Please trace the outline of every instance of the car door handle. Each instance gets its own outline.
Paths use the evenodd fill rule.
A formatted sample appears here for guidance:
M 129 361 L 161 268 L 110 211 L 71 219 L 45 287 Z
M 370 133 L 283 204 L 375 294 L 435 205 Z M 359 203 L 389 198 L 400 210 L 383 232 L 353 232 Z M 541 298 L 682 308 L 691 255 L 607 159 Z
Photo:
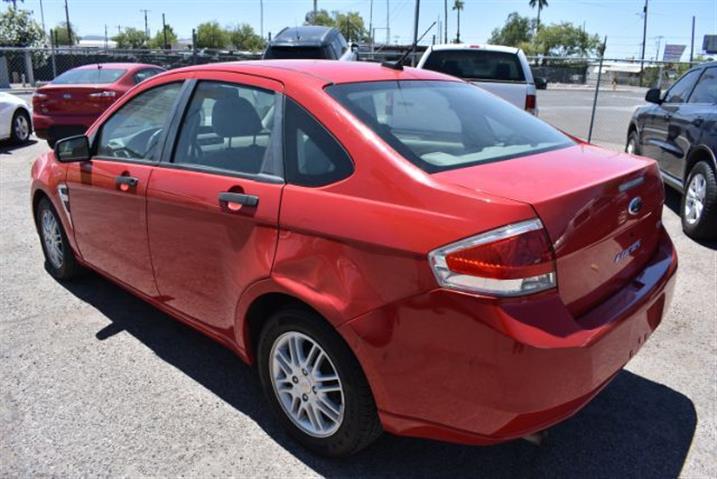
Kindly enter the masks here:
M 121 186 L 132 187 L 136 187 L 139 181 L 138 178 L 130 176 L 122 175 L 121 176 L 117 176 L 115 179 L 115 184 Z
M 254 195 L 250 195 L 241 193 L 227 192 L 221 192 L 218 196 L 219 202 L 224 203 L 244 206 L 251 207 L 256 207 L 259 201 L 259 197 Z

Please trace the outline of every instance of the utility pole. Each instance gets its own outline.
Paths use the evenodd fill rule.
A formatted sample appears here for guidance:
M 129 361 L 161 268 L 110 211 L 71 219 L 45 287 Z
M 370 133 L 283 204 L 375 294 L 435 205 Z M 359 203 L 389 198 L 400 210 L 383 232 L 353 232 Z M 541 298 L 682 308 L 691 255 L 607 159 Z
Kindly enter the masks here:
M 317 0 L 313 0 L 313 15 L 312 24 L 316 25 L 317 11 Z
M 413 36 L 412 51 L 412 56 L 411 65 L 415 67 L 416 61 L 416 56 L 418 37 L 419 18 L 420 6 L 420 0 L 415 0 L 414 28 Z
M 448 42 L 448 0 L 444 0 L 444 43 L 447 44 Z
M 44 11 L 43 4 L 42 0 L 40 0 L 41 21 L 42 23 L 43 35 L 47 35 L 45 22 L 44 15 Z
M 374 45 L 373 36 L 373 26 L 372 22 L 373 16 L 373 0 L 370 0 L 370 4 L 369 25 L 369 30 L 370 40 L 370 48 L 372 52 L 373 50 L 373 43 Z
M 118 35 L 121 35 L 121 25 L 117 25 L 117 31 Z
M 645 55 L 646 41 L 647 24 L 648 12 L 648 1 L 650 0 L 645 0 L 645 3 L 643 11 L 644 20 L 643 27 L 643 37 L 641 53 L 640 74 L 640 81 L 639 83 L 642 88 L 643 84 L 644 62 Z
M 70 21 L 68 5 L 67 0 L 65 0 L 65 9 L 67 28 L 68 42 L 69 46 L 73 46 L 72 35 L 72 31 Z
M 386 0 L 386 45 L 388 46 L 390 43 L 390 0 Z
M 167 34 L 167 30 L 165 18 L 165 13 L 162 13 L 163 34 L 163 40 L 164 49 L 169 49 L 170 47 L 168 44 Z
M 264 37 L 264 23 L 263 4 L 263 0 L 260 0 L 260 35 L 263 40 Z
M 141 10 L 139 11 L 144 13 L 145 33 L 146 38 L 149 39 L 150 33 L 149 34 L 148 21 L 148 12 L 150 12 L 150 10 L 144 9 L 139 9 Z
M 665 37 L 663 36 L 657 36 L 656 38 L 657 40 L 656 45 L 657 43 L 657 48 L 656 52 L 655 61 L 660 61 L 660 57 L 659 56 L 661 45 L 661 40 Z
M 695 28 L 695 16 L 693 16 L 692 19 L 692 30 L 691 39 L 690 60 L 690 66 L 692 65 L 694 54 L 694 48 Z
M 104 26 L 104 45 L 106 51 L 108 48 L 108 27 L 106 23 Z

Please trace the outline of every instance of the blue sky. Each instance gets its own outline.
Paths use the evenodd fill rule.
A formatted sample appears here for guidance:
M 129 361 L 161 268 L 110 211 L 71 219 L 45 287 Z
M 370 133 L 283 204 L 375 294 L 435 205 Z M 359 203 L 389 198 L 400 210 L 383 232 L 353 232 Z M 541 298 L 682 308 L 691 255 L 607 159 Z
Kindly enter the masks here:
M 117 26 L 144 28 L 144 18 L 139 9 L 149 9 L 149 25 L 153 32 L 161 28 L 161 14 L 165 13 L 168 21 L 182 37 L 191 37 L 191 28 L 204 21 L 217 20 L 222 24 L 249 23 L 259 30 L 260 19 L 259 0 L 68 0 L 71 20 L 82 35 L 103 34 L 105 23 L 111 33 L 117 31 Z M 642 33 L 641 13 L 644 0 L 549 0 L 549 7 L 542 11 L 542 21 L 546 23 L 568 21 L 585 26 L 587 31 L 608 37 L 607 57 L 628 57 L 639 56 Z M 703 34 L 717 34 L 717 0 L 650 0 L 646 54 L 648 58 L 655 56 L 658 42 L 687 44 L 689 49 L 692 15 L 696 16 L 696 51 L 700 50 Z M 502 25 L 509 12 L 516 11 L 523 15 L 535 15 L 535 11 L 529 8 L 527 0 L 466 0 L 461 20 L 462 39 L 466 42 L 485 42 L 493 28 Z M 301 25 L 306 12 L 312 8 L 312 0 L 264 0 L 264 33 L 277 32 L 285 26 Z M 389 13 L 392 41 L 409 42 L 412 36 L 414 0 L 389 0 Z M 318 0 L 319 8 L 330 10 L 359 11 L 368 23 L 371 0 Z M 420 31 L 424 30 L 443 13 L 443 0 L 421 0 Z M 64 0 L 42 0 L 47 29 L 64 19 Z M 373 0 L 373 22 L 375 27 L 386 27 L 387 0 Z M 24 8 L 31 9 L 40 21 L 40 0 L 25 0 Z M 454 36 L 456 23 L 455 12 L 449 11 L 449 35 Z M 385 30 L 376 32 L 377 38 L 385 39 Z M 430 42 L 430 33 L 425 42 Z

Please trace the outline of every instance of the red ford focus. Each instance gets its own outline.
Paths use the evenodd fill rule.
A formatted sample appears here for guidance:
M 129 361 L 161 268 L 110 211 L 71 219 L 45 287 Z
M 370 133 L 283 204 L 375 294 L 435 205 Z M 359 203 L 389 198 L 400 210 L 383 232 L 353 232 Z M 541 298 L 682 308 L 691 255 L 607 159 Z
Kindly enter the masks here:
M 47 85 L 37 89 L 33 97 L 33 122 L 38 137 L 46 139 L 52 147 L 56 140 L 68 136 L 84 133 L 102 113 L 120 97 L 136 84 L 165 70 L 154 65 L 131 63 L 106 63 L 82 66 L 68 71 L 60 75 Z
M 32 205 L 49 272 L 60 280 L 70 279 L 83 267 L 89 267 L 234 350 L 244 361 L 257 364 L 263 390 L 280 420 L 299 442 L 319 453 L 337 456 L 354 453 L 370 443 L 382 432 L 474 444 L 488 444 L 532 435 L 576 413 L 612 379 L 658 326 L 670 302 L 678 257 L 661 222 L 663 187 L 654 161 L 578 143 L 534 117 L 473 86 L 435 72 L 410 69 L 396 70 L 375 64 L 310 61 L 269 61 L 206 65 L 163 73 L 140 84 L 117 102 L 82 136 L 63 140 L 33 164 Z

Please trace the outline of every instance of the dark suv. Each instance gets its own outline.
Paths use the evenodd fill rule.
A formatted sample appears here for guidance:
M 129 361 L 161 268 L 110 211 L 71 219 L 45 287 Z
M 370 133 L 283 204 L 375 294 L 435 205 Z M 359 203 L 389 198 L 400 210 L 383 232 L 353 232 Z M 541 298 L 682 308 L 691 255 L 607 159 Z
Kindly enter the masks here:
M 717 162 L 714 157 L 717 150 L 717 62 L 702 64 L 688 71 L 663 94 L 659 89 L 648 90 L 645 98 L 650 104 L 637 109 L 633 115 L 628 132 L 626 151 L 650 157 L 658 161 L 664 182 L 682 193 L 681 215 L 683 228 L 686 234 L 696 239 L 717 239 Z
M 350 61 L 358 60 L 358 45 L 354 44 L 350 46 L 340 32 L 335 28 L 319 26 L 302 26 L 300 27 L 289 27 L 282 29 L 269 44 L 263 56 L 264 59 L 320 59 Z

